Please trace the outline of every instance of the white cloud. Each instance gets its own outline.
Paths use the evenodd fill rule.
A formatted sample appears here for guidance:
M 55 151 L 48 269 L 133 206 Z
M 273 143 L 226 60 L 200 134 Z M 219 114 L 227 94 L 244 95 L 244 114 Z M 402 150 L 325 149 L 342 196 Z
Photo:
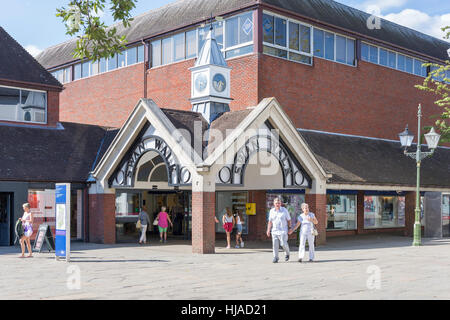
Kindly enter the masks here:
M 423 12 L 413 9 L 405 9 L 398 13 L 391 13 L 380 17 L 393 22 L 427 34 L 433 36 L 437 38 L 442 39 L 445 33 L 440 29 L 445 26 L 450 25 L 450 13 L 439 15 L 431 16 Z
M 376 11 L 380 12 L 386 9 L 400 7 L 406 4 L 407 0 L 368 0 L 370 1 L 366 1 L 357 7 L 367 12 L 372 13 Z
M 38 55 L 41 51 L 42 53 L 42 49 L 40 49 L 37 47 L 33 45 L 28 45 L 24 47 L 28 52 L 29 53 L 34 57 Z

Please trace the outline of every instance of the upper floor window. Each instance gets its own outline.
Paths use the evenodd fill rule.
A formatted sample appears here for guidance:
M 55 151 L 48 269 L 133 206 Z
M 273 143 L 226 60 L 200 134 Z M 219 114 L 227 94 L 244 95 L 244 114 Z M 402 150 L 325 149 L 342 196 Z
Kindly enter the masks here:
M 356 65 L 355 52 L 356 47 L 355 44 L 355 40 L 347 37 L 316 28 L 314 28 L 314 56 L 341 63 L 349 65 Z
M 263 13 L 263 52 L 266 54 L 291 60 L 307 64 L 312 64 L 312 53 L 311 36 L 312 38 L 311 26 L 283 17 L 268 13 Z
M 47 93 L 44 91 L 31 90 L 11 87 L 0 86 L 0 120 L 25 122 L 46 123 L 47 101 Z
M 409 73 L 424 77 L 426 77 L 427 73 L 427 68 L 421 65 L 427 62 L 419 59 L 414 58 L 392 51 L 379 47 L 365 43 L 361 43 L 361 60 L 377 64 Z
M 175 34 L 165 38 L 155 40 L 151 42 L 151 66 L 154 67 L 184 60 L 194 58 L 198 55 L 205 42 L 210 29 L 210 24 L 202 27 L 184 32 Z M 225 58 L 228 58 L 253 52 L 253 12 L 247 12 L 219 21 L 213 22 L 213 35 Z

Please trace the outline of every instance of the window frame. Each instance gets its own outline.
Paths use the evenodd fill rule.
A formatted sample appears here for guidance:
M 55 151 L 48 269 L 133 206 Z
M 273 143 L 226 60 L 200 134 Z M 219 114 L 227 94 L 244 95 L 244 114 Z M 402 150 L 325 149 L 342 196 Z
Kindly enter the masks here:
M 287 52 L 287 58 L 282 57 L 263 52 L 263 54 L 270 56 L 305 65 L 313 65 L 314 56 L 313 51 L 314 51 L 313 34 L 313 26 L 307 23 L 294 19 L 277 14 L 270 11 L 263 10 L 263 14 L 269 15 L 274 17 L 274 43 L 265 42 L 263 37 L 261 37 L 262 45 L 285 51 Z M 309 39 L 310 43 L 310 52 L 308 53 L 300 51 L 301 46 L 299 44 L 299 50 L 291 49 L 290 46 L 290 24 L 291 22 L 299 25 L 299 42 L 300 40 L 300 26 L 302 25 L 310 29 L 310 35 Z M 275 44 L 275 19 L 276 17 L 286 20 L 286 47 Z M 303 62 L 289 59 L 289 52 L 300 55 L 308 57 L 312 60 L 310 64 Z
M 345 65 L 351 67 L 357 67 L 358 65 L 358 61 L 356 53 L 357 51 L 357 42 L 356 38 L 354 38 L 322 28 L 313 26 L 313 30 L 319 30 L 323 32 L 323 49 L 324 47 L 323 57 L 318 56 L 314 55 L 314 58 L 317 58 Z M 346 62 L 347 60 L 347 53 L 348 55 L 347 46 L 347 41 L 350 40 L 354 41 L 354 64 L 349 64 L 341 62 L 336 60 L 336 36 L 339 36 L 345 38 L 346 42 Z M 334 34 L 334 60 L 327 59 L 325 56 L 325 33 L 327 32 L 333 34 Z M 313 45 L 314 47 L 314 43 L 312 43 Z

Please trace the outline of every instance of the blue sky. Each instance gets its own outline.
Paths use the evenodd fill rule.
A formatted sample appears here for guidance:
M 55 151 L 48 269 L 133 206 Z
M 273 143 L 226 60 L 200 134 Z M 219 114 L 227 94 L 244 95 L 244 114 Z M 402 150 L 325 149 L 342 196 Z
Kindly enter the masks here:
M 68 4 L 69 0 L 0 0 L 0 25 L 22 45 L 33 54 L 48 47 L 70 39 L 65 33 L 65 28 L 60 19 L 55 16 L 56 9 Z M 377 14 L 389 20 L 442 39 L 443 34 L 438 28 L 450 24 L 450 1 L 436 0 L 367 0 L 360 1 L 353 0 L 338 0 L 342 3 L 370 13 L 378 12 Z M 138 0 L 137 6 L 132 15 L 137 15 L 175 1 L 173 0 Z M 112 24 L 112 18 L 105 12 L 106 24 Z

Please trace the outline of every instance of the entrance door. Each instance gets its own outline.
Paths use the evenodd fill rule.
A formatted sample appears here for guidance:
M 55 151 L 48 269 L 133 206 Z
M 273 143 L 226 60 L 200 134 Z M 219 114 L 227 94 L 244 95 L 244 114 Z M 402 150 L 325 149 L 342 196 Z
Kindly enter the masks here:
M 10 234 L 11 228 L 11 194 L 7 193 L 0 193 L 0 246 L 9 246 L 11 243 L 11 232 Z

